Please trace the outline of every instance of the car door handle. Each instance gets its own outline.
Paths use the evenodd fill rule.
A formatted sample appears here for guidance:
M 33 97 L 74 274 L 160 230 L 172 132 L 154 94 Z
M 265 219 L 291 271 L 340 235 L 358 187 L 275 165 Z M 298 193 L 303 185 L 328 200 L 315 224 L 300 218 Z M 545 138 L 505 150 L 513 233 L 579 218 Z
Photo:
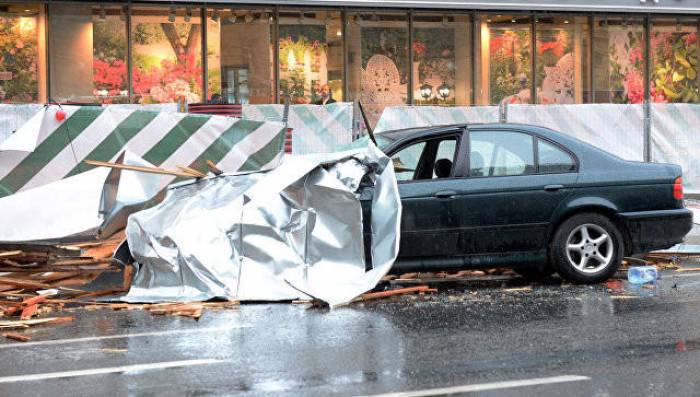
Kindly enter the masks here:
M 559 184 L 554 184 L 552 185 L 548 185 L 544 186 L 544 190 L 550 192 L 554 192 L 564 188 L 564 186 Z
M 454 197 L 456 194 L 456 192 L 451 190 L 443 190 L 435 193 L 434 196 L 439 199 L 446 199 Z

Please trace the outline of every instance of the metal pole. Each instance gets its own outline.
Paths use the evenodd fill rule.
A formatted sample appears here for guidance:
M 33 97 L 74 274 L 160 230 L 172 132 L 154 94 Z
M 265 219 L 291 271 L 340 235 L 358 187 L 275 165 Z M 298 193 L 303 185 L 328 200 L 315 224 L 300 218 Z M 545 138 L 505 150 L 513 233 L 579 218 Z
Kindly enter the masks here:
M 126 18 L 127 44 L 127 83 L 128 99 L 129 103 L 133 103 L 134 96 L 133 87 L 133 71 L 132 48 L 133 41 L 132 39 L 131 28 L 132 10 L 131 1 L 125 6 Z
M 651 107 L 650 88 L 651 68 L 652 64 L 651 59 L 651 39 L 651 20 L 650 15 L 646 15 L 645 20 L 645 26 L 644 35 L 645 43 L 644 54 L 645 58 L 644 83 L 644 98 L 643 111 L 644 115 L 643 119 L 644 147 L 644 161 L 651 162 Z
M 536 41 L 536 22 L 537 14 L 530 14 L 531 22 L 531 76 L 530 74 L 531 82 L 531 103 L 536 105 L 537 101 L 536 73 Z
M 477 50 L 477 45 L 479 38 L 479 30 L 476 12 L 472 12 L 471 15 L 472 28 L 471 53 L 472 58 L 471 63 L 471 96 L 470 94 L 471 102 L 471 106 L 476 105 L 477 99 L 477 59 L 478 55 Z
M 408 61 L 408 87 L 407 98 L 408 104 L 413 105 L 413 88 L 414 84 L 413 67 L 413 52 L 412 48 L 413 44 L 413 10 L 410 10 L 408 14 L 409 19 L 408 22 Z
M 273 58 L 274 67 L 273 72 L 274 76 L 273 76 L 275 88 L 275 94 L 274 99 L 276 104 L 280 102 L 280 95 L 279 62 L 279 35 L 278 31 L 279 27 L 279 7 L 275 5 L 274 12 L 274 16 L 273 25 L 271 28 L 271 30 L 274 35 L 273 41 L 274 45 Z
M 347 34 L 348 30 L 347 28 L 348 22 L 347 15 L 347 11 L 344 9 L 341 13 L 341 21 L 342 25 L 341 27 L 342 37 L 341 41 L 343 58 L 343 97 L 343 101 L 347 101 L 349 99 L 348 84 L 348 57 Z
M 206 103 L 208 98 L 208 73 L 207 40 L 207 33 L 208 21 L 207 8 L 203 6 L 200 10 L 202 29 L 201 28 L 202 33 L 201 37 L 202 41 L 201 47 L 202 51 L 202 76 L 203 80 L 202 95 L 202 103 Z

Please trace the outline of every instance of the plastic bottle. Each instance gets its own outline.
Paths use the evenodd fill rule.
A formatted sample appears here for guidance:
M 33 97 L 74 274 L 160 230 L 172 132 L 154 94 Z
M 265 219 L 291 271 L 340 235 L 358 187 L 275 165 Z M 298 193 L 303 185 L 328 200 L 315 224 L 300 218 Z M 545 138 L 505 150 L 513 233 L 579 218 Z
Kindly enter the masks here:
M 656 282 L 658 276 L 658 272 L 656 266 L 637 266 L 635 267 L 630 267 L 628 271 L 628 281 L 632 284 L 641 284 L 652 283 Z

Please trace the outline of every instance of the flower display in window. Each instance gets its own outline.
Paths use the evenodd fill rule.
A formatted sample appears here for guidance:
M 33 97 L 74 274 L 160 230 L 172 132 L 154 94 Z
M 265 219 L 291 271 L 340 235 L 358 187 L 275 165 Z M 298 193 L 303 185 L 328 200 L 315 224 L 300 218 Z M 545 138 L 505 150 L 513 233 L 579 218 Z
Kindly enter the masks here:
M 530 100 L 529 88 L 531 83 L 529 78 L 531 69 L 531 50 L 529 29 L 524 28 L 515 30 L 492 30 L 490 34 L 489 46 L 490 50 L 490 71 L 489 82 L 491 103 L 499 103 L 504 100 L 514 103 L 519 103 Z
M 38 58 L 36 17 L 30 16 L 17 17 L 13 16 L 0 16 L 0 72 L 3 76 L 0 80 L 0 102 L 36 102 L 38 98 L 37 66 Z

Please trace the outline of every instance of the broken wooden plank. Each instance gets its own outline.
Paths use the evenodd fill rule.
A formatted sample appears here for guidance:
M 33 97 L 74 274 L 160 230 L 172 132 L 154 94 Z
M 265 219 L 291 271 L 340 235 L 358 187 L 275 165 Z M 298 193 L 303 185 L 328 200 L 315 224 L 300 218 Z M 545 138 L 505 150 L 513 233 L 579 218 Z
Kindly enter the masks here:
M 214 162 L 210 160 L 206 160 L 206 163 L 210 171 L 217 176 L 223 174 L 223 171 L 217 167 L 215 163 Z
M 391 296 L 413 293 L 414 292 L 434 292 L 435 290 L 430 288 L 428 285 L 423 285 L 419 286 L 402 288 L 384 291 L 378 292 L 368 293 L 362 294 L 359 298 L 359 300 L 366 301 L 370 300 L 383 298 Z
M 18 341 L 23 342 L 29 341 L 31 338 L 30 336 L 12 332 L 8 332 L 6 333 L 1 334 L 6 338 Z
M 203 178 L 207 175 L 197 170 L 190 167 L 181 165 L 177 165 L 177 169 L 178 168 L 182 171 L 189 174 L 193 177 L 198 178 Z
M 115 163 L 98 161 L 90 160 L 84 160 L 85 163 L 91 165 L 108 167 L 140 172 L 159 174 L 177 176 L 188 178 L 192 178 L 194 175 L 180 171 L 170 170 L 162 168 L 156 167 L 149 167 L 132 165 L 120 164 Z

